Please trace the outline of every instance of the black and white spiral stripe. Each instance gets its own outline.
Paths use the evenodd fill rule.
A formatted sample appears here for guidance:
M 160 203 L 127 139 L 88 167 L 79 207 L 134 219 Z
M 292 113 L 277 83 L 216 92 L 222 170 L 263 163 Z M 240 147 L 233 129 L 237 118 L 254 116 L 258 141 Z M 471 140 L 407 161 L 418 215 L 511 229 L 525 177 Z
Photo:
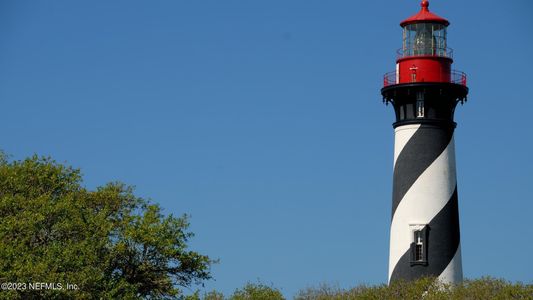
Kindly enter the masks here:
M 462 272 L 456 174 L 454 141 L 453 137 L 454 127 L 423 124 L 396 126 L 395 135 L 393 197 L 389 265 L 389 282 L 399 279 L 409 280 L 424 276 L 435 276 L 444 282 L 454 283 L 462 281 Z M 413 241 L 413 224 L 426 224 L 429 231 L 427 242 L 427 265 L 412 265 L 410 245 Z

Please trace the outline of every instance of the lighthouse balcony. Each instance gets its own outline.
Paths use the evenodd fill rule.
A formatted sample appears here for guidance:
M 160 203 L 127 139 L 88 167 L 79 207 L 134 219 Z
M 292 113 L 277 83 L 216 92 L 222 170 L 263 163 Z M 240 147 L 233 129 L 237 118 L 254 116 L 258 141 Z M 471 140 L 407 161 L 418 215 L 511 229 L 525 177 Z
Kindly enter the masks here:
M 400 75 L 398 71 L 389 72 L 384 75 L 383 80 L 383 87 L 401 84 L 422 83 L 449 83 L 458 84 L 466 87 L 467 83 L 467 76 L 463 71 L 454 70 L 449 73 L 435 72 L 424 72 L 424 76 L 411 76 L 409 81 L 400 80 Z
M 404 58 L 422 56 L 441 57 L 446 58 L 453 59 L 453 49 L 448 47 L 428 46 L 410 45 L 406 47 L 397 50 L 397 60 L 400 60 Z

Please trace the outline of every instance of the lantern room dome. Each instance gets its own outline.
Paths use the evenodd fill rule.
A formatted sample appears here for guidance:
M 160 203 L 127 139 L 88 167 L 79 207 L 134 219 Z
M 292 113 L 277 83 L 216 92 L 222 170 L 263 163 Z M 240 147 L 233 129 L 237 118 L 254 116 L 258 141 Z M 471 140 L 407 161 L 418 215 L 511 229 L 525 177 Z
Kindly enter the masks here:
M 399 25 L 403 27 L 410 24 L 419 23 L 437 23 L 445 25 L 443 26 L 447 26 L 450 24 L 449 21 L 437 15 L 430 12 L 428 7 L 429 7 L 429 0 L 423 0 L 421 3 L 421 9 L 418 13 L 403 21 Z

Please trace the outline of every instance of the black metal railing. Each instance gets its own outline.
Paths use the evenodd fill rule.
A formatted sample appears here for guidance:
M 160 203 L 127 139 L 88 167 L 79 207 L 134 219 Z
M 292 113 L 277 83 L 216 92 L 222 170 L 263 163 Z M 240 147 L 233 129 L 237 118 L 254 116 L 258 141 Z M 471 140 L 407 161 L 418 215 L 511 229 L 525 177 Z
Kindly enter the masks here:
M 396 71 L 392 71 L 385 74 L 383 78 L 383 86 L 386 87 L 392 85 L 398 84 L 397 79 L 397 73 Z
M 445 74 L 434 76 L 430 76 L 434 78 L 439 78 L 438 80 L 432 81 L 423 81 L 401 82 L 402 83 L 429 82 L 442 82 L 458 84 L 465 86 L 467 85 L 467 76 L 463 71 L 454 70 L 450 72 L 449 77 Z M 399 79 L 396 71 L 392 71 L 394 72 L 389 72 L 384 75 L 383 80 L 383 86 L 386 87 L 391 85 L 400 84 Z

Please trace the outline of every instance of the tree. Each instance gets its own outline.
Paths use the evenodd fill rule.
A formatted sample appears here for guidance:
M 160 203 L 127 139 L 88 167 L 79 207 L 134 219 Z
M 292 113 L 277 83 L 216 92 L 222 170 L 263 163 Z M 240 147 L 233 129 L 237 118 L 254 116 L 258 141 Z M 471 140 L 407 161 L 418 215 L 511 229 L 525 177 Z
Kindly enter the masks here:
M 99 299 L 176 298 L 182 295 L 180 288 L 198 284 L 211 278 L 210 267 L 213 262 L 208 256 L 188 250 L 187 243 L 193 234 L 188 231 L 189 224 L 187 215 L 179 217 L 163 215 L 160 206 L 133 195 L 133 188 L 120 183 L 110 183 L 91 191 L 83 187 L 80 170 L 60 164 L 48 158 L 33 157 L 20 161 L 10 161 L 0 152 L 0 278 L 2 298 L 95 298 Z

